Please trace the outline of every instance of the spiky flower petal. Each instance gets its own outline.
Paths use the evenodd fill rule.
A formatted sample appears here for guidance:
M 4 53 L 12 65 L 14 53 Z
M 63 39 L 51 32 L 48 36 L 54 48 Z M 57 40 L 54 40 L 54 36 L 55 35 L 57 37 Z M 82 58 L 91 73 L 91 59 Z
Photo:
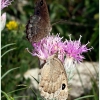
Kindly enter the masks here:
M 9 4 L 10 5 L 13 0 L 1 0 L 1 10 L 5 8 L 6 6 L 7 8 Z

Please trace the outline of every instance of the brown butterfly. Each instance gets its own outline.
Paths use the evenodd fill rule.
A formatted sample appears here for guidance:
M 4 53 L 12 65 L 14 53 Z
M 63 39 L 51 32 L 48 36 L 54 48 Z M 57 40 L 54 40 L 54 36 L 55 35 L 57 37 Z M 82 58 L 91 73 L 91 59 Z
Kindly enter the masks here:
M 62 63 L 57 57 L 55 54 L 49 57 L 41 70 L 41 77 L 39 85 L 39 88 L 41 96 L 42 96 L 46 99 L 51 99 L 62 100 L 66 100 L 68 97 L 67 77 L 64 67 Z
M 45 0 L 37 0 L 35 7 L 34 14 L 35 15 L 31 16 L 26 26 L 26 36 L 27 38 L 31 43 L 40 41 L 40 40 L 48 35 L 50 34 L 48 33 L 50 33 L 52 28 L 51 27 L 49 16 L 47 5 Z

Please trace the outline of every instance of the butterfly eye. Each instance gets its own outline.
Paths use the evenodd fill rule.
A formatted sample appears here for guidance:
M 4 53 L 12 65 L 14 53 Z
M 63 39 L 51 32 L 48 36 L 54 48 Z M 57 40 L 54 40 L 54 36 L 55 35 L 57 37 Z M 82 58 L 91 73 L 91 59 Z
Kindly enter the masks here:
M 66 86 L 63 82 L 62 86 L 62 90 L 64 90 Z
M 40 6 L 44 5 L 43 4 L 43 0 L 40 1 Z

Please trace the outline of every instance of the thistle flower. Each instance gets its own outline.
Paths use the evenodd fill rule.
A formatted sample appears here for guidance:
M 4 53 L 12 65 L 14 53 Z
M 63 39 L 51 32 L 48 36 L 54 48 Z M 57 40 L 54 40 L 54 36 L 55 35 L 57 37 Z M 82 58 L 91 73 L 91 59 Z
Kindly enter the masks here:
M 47 58 L 55 53 L 58 53 L 58 57 L 62 62 L 64 59 L 64 41 L 63 43 L 62 38 L 59 37 L 59 35 L 58 33 L 55 37 L 54 35 L 48 36 L 44 38 L 38 42 L 37 43 L 33 43 L 34 50 L 33 51 L 33 56 L 37 56 L 41 59 L 46 60 Z
M 71 35 L 69 35 L 69 40 L 66 40 L 65 43 L 65 47 L 64 48 L 66 57 L 65 55 L 65 57 L 64 64 L 63 62 L 68 78 L 69 81 L 73 76 L 73 72 L 77 63 L 80 63 L 84 58 L 83 53 L 89 52 L 87 51 L 93 49 L 91 48 L 88 49 L 87 46 L 89 42 L 86 44 L 82 45 L 80 41 L 82 36 L 80 34 L 80 36 L 79 40 L 72 41 L 71 39 Z
M 7 8 L 9 4 L 10 5 L 13 0 L 1 0 L 1 10 L 5 8 L 6 6 Z
M 87 46 L 89 43 L 89 42 L 86 44 L 82 45 L 80 41 L 82 36 L 80 34 L 80 36 L 79 40 L 75 41 L 72 41 L 71 39 L 71 35 L 69 35 L 70 40 L 66 40 L 65 43 L 66 41 L 65 46 L 65 48 L 64 49 L 66 53 L 67 58 L 68 57 L 71 57 L 79 63 L 80 62 L 84 59 L 84 56 L 81 54 L 88 52 L 88 50 L 89 50 L 93 49 L 91 48 L 88 49 Z
M 6 21 L 6 13 L 3 13 L 1 17 L 1 31 L 4 29 Z
M 65 68 L 65 69 L 67 72 L 68 73 L 72 71 L 73 68 L 74 70 L 76 63 L 77 63 L 81 62 L 84 58 L 83 53 L 85 53 L 92 49 L 93 48 L 89 48 L 88 50 L 87 46 L 89 42 L 86 44 L 82 45 L 80 41 L 82 36 L 80 36 L 79 40 L 72 41 L 71 39 L 71 35 L 69 35 L 69 40 L 67 40 L 63 42 L 62 39 L 64 37 L 60 37 L 58 33 L 57 35 L 53 36 L 55 35 L 51 35 L 44 38 L 38 42 L 37 43 L 33 43 L 33 46 L 34 48 L 32 53 L 28 51 L 30 53 L 34 56 L 36 56 L 40 58 L 40 62 L 42 62 L 42 64 L 45 62 L 48 57 L 56 53 L 58 53 L 58 57 L 62 62 Z

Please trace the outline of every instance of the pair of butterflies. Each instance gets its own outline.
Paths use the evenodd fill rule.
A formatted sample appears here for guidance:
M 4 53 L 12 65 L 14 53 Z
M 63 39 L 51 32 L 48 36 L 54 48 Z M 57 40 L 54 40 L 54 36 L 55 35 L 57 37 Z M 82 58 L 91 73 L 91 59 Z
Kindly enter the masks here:
M 42 96 L 46 99 L 52 99 L 54 98 L 58 100 L 66 100 L 68 97 L 68 92 L 67 81 L 67 77 L 64 67 L 62 63 L 58 58 L 56 54 L 53 55 L 49 57 L 41 70 L 41 79 L 39 84 L 39 88 L 41 96 Z M 26 27 L 26 36 L 28 40 L 32 43 L 40 41 L 41 39 L 49 35 L 51 31 L 52 28 L 50 22 L 49 15 L 47 7 L 46 2 L 45 0 L 37 0 L 35 7 L 35 11 L 33 16 L 31 16 Z

